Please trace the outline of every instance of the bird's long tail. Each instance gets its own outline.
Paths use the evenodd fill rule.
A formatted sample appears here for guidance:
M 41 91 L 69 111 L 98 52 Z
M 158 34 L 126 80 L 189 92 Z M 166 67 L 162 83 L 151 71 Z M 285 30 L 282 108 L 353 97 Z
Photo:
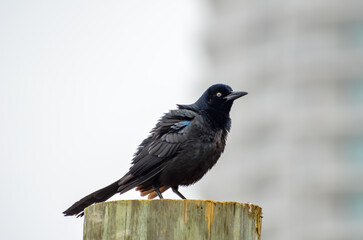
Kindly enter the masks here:
M 62 213 L 66 216 L 77 215 L 77 217 L 82 216 L 84 215 L 83 210 L 90 205 L 94 203 L 102 202 L 108 199 L 118 192 L 119 184 L 119 180 L 107 186 L 88 195 L 78 201 Z

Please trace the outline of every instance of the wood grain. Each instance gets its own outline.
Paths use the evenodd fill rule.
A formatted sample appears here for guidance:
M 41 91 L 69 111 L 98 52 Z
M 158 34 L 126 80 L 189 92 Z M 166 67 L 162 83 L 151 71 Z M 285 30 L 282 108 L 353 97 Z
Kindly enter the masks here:
M 84 240 L 97 240 L 101 239 L 106 240 L 116 239 L 125 240 L 141 239 L 156 240 L 197 240 L 202 239 L 227 240 L 231 239 L 255 240 L 259 240 L 261 235 L 261 229 L 262 209 L 258 206 L 246 203 L 228 202 L 218 202 L 207 200 L 182 200 L 158 199 L 156 200 L 127 200 L 104 202 L 92 205 L 85 209 L 84 234 Z

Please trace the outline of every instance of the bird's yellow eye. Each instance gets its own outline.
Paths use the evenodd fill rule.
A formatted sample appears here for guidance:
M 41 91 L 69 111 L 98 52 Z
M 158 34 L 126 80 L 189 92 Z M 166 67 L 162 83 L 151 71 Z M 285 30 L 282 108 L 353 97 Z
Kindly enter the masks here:
M 221 97 L 222 95 L 223 94 L 219 92 L 215 95 L 218 97 Z

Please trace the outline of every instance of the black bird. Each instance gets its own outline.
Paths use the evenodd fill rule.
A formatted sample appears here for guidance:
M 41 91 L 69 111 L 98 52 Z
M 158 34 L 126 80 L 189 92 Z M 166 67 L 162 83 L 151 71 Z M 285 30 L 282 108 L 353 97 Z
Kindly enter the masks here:
M 138 148 L 132 160 L 132 165 L 127 173 L 120 179 L 108 186 L 86 196 L 74 204 L 62 213 L 66 216 L 72 215 L 83 216 L 83 209 L 94 203 L 105 201 L 116 193 L 122 194 L 134 188 L 140 191 L 142 196 L 148 195 L 149 199 L 157 196 L 161 199 L 163 198 L 162 193 L 170 188 L 181 198 L 186 199 L 178 190 L 179 185 L 187 186 L 199 181 L 215 164 L 224 150 L 227 136 L 231 126 L 231 120 L 229 114 L 234 100 L 247 94 L 247 92 L 235 92 L 228 85 L 220 84 L 215 84 L 208 88 L 194 104 L 186 105 L 178 105 L 178 110 L 171 110 L 162 117 L 150 133 L 150 136 L 143 141 Z

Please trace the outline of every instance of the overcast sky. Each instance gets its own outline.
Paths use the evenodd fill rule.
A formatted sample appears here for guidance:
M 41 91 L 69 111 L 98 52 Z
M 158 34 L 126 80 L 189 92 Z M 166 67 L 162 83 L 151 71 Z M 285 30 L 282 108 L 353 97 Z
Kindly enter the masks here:
M 1 239 L 82 239 L 83 218 L 63 217 L 61 212 L 85 195 L 118 179 L 128 170 L 132 156 L 138 145 L 145 138 L 160 116 L 169 109 L 174 108 L 176 103 L 193 103 L 207 86 L 200 82 L 204 66 L 202 43 L 206 9 L 202 1 L 188 0 L 126 1 L 20 1 L 0 1 L 0 137 Z M 189 198 L 200 198 L 195 187 L 180 190 Z M 113 199 L 142 198 L 133 191 Z M 172 193 L 165 196 L 176 198 Z

